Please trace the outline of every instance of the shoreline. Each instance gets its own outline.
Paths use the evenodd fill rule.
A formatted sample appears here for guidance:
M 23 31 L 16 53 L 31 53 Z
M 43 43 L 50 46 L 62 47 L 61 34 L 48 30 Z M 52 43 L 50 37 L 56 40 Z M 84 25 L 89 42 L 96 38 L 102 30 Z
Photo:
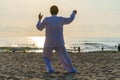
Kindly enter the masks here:
M 66 70 L 64 70 L 56 54 L 53 53 L 52 60 L 53 67 L 57 70 L 55 71 L 59 71 L 61 73 L 51 74 L 46 73 L 45 66 L 45 65 L 42 59 L 42 54 L 36 53 L 24 53 L 18 52 L 12 53 L 14 52 L 8 53 L 4 53 L 0 52 L 0 79 L 4 79 L 9 80 L 9 79 L 16 80 L 112 80 L 119 80 L 120 78 L 120 53 L 118 52 L 100 52 L 82 53 L 69 53 L 70 55 L 74 66 L 78 69 L 79 73 L 73 74 L 66 74 Z

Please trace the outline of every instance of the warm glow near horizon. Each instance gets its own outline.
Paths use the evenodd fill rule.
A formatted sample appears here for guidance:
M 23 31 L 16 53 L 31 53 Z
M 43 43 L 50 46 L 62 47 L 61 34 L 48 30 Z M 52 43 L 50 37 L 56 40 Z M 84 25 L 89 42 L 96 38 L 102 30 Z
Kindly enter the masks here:
M 0 6 L 0 37 L 3 36 L 13 36 L 11 37 L 18 36 L 44 36 L 44 31 L 42 32 L 38 31 L 35 26 L 38 20 L 38 17 L 37 17 L 40 11 L 44 16 L 44 17 L 49 16 L 50 16 L 49 10 L 50 6 L 55 5 L 57 5 L 58 6 L 60 11 L 59 12 L 58 16 L 60 16 L 69 17 L 72 11 L 75 9 L 79 12 L 78 13 L 74 21 L 70 24 L 65 26 L 64 33 L 66 38 L 67 37 L 119 37 L 120 33 L 120 4 L 120 0 L 74 0 L 59 0 L 61 1 L 55 0 L 0 0 L 1 5 Z
M 35 36 L 37 37 L 30 37 L 30 38 L 35 45 L 39 48 L 43 48 L 45 39 L 45 37 L 39 37 Z

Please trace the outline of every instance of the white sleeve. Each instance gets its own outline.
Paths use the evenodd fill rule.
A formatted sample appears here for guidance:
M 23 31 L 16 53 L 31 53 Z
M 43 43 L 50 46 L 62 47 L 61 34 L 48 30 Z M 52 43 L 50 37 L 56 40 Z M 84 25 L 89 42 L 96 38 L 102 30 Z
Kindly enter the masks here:
M 63 24 L 67 24 L 71 23 L 74 19 L 75 17 L 75 13 L 73 12 L 69 18 L 63 18 L 62 16 L 62 20 Z
M 42 31 L 45 27 L 47 24 L 46 19 L 44 19 L 43 22 L 39 21 L 38 22 L 36 26 L 38 30 Z

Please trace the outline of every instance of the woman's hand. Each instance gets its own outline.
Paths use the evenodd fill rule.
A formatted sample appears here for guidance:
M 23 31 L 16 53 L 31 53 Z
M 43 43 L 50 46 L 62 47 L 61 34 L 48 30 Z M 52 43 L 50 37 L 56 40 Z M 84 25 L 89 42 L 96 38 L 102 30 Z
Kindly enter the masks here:
M 41 20 L 43 16 L 41 13 L 40 13 L 38 17 L 40 21 L 41 21 Z
M 77 10 L 72 11 L 76 14 L 77 14 Z

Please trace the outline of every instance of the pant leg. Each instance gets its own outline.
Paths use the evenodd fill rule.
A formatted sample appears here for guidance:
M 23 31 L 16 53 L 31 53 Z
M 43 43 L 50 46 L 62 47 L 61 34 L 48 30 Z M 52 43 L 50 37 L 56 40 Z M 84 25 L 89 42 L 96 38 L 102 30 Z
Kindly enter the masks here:
M 59 46 L 61 47 L 58 47 L 55 49 L 58 54 L 59 57 L 61 62 L 66 70 L 69 72 L 71 72 L 75 69 L 74 68 L 72 64 L 72 62 L 70 58 L 70 57 L 66 51 L 65 47 L 63 46 Z
M 46 65 L 46 67 L 47 71 L 54 70 L 54 69 L 51 64 L 51 55 L 54 48 L 52 47 L 44 47 L 43 52 L 43 59 Z

